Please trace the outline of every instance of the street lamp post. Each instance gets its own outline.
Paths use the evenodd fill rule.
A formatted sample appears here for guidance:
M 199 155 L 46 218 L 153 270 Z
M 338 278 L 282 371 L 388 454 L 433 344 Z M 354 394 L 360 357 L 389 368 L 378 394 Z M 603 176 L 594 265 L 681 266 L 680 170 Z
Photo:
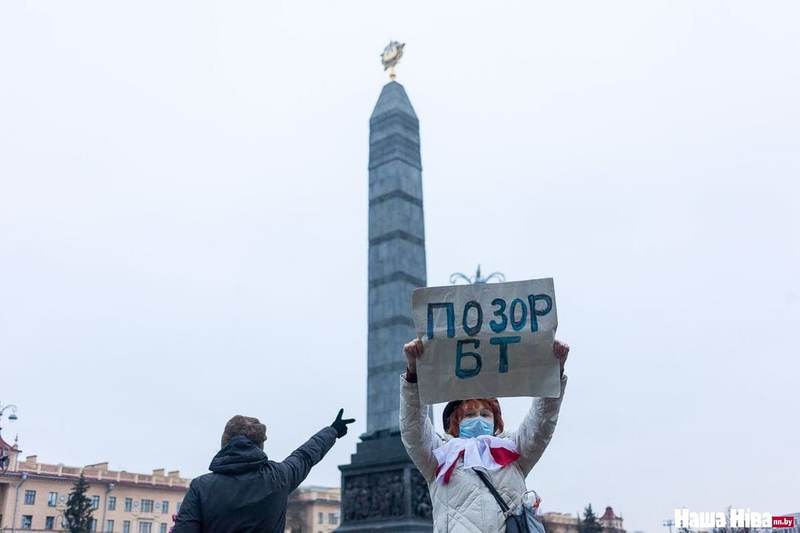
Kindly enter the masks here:
M 106 485 L 106 489 L 104 501 L 103 505 L 104 505 L 102 513 L 100 532 L 106 532 L 106 515 L 108 507 L 108 500 L 110 492 L 115 488 L 115 483 L 111 482 Z
M 475 276 L 474 277 L 470 277 L 462 273 L 453 273 L 450 277 L 450 284 L 456 284 L 459 280 L 464 281 L 468 284 L 485 284 L 494 279 L 500 282 L 504 282 L 505 278 L 504 274 L 497 272 L 493 272 L 486 277 L 482 277 L 480 266 L 478 264 Z
M 18 419 L 17 413 L 17 406 L 12 404 L 4 405 L 0 404 L 0 433 L 2 429 L 2 420 L 5 415 L 6 411 L 10 411 L 8 418 L 9 421 L 14 421 Z M 10 462 L 10 458 L 9 451 L 4 446 L 0 446 L 0 473 L 5 473 L 8 469 Z
M 11 413 L 8 417 L 8 421 L 14 421 L 18 419 L 17 413 L 17 406 L 13 404 L 8 404 L 4 406 L 0 403 L 0 423 L 2 423 L 2 419 L 6 411 L 10 409 Z

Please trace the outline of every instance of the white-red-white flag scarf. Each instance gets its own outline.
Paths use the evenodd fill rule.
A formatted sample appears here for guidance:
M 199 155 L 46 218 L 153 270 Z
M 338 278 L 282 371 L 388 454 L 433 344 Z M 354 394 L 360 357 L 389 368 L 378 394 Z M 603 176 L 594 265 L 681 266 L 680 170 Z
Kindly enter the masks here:
M 454 438 L 433 451 L 438 463 L 436 474 L 437 481 L 442 484 L 447 484 L 454 470 L 459 467 L 468 468 L 478 467 L 490 471 L 496 471 L 512 463 L 520 457 L 519 453 L 515 444 L 511 439 L 486 435 L 482 435 L 474 438 Z

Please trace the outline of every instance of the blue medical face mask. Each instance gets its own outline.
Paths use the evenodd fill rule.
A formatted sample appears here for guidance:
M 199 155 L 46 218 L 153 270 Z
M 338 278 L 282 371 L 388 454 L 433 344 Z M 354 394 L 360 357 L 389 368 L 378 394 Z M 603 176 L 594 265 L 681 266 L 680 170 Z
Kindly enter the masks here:
M 461 421 L 459 425 L 459 438 L 472 438 L 483 435 L 493 435 L 494 427 L 493 421 L 485 417 L 473 417 Z

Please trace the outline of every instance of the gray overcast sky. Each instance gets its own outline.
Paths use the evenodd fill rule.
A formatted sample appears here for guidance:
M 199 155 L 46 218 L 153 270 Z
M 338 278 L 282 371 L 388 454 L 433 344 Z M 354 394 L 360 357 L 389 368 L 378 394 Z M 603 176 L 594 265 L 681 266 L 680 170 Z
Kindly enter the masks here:
M 544 509 L 566 512 L 612 504 L 629 528 L 656 532 L 677 506 L 713 511 L 732 505 L 776 513 L 800 511 L 797 331 L 800 324 L 800 98 L 798 2 L 398 2 L 9 2 L 0 3 L 0 399 L 20 405 L 20 421 L 5 424 L 6 439 L 19 432 L 22 449 L 43 461 L 84 464 L 106 460 L 131 472 L 174 467 L 191 476 L 205 472 L 227 418 L 236 413 L 258 416 L 269 426 L 268 454 L 279 459 L 345 407 L 359 422 L 307 480 L 334 485 L 365 424 L 368 116 L 386 79 L 377 56 L 390 37 L 408 42 L 399 74 L 421 121 L 429 284 L 443 285 L 452 271 L 502 270 L 510 280 L 552 276 L 556 279 L 561 338 L 570 343 L 569 384 L 556 437 L 527 483 L 544 497 Z M 503 400 L 510 425 L 519 424 L 528 400 Z

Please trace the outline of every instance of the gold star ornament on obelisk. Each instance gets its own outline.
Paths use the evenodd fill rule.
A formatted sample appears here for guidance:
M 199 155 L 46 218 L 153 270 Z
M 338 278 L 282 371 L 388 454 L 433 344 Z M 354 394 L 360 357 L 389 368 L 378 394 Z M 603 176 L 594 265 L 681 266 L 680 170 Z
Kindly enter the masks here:
M 401 43 L 397 41 L 390 41 L 388 45 L 384 49 L 381 55 L 381 61 L 385 71 L 389 70 L 389 76 L 392 81 L 396 78 L 395 66 L 396 67 L 403 55 L 403 49 L 406 43 Z

